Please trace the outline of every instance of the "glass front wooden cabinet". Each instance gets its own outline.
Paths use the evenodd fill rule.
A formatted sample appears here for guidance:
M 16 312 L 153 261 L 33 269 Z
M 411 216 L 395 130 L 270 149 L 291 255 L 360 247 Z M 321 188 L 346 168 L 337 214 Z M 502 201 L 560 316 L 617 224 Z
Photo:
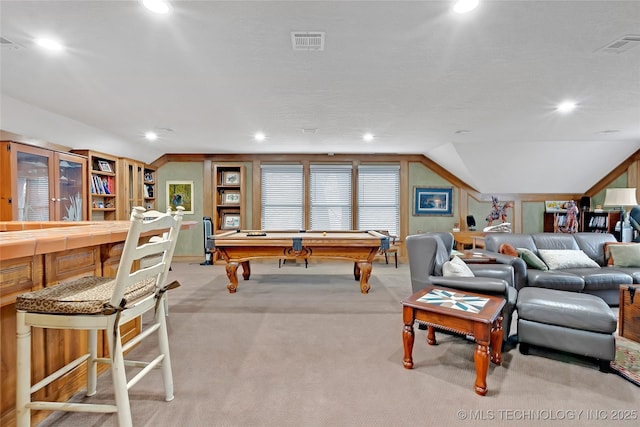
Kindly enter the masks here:
M 9 141 L 2 141 L 0 164 L 2 168 L 0 186 L 0 219 L 10 221 L 78 221 L 87 220 L 88 215 L 87 196 L 87 159 L 83 156 L 60 152 Z

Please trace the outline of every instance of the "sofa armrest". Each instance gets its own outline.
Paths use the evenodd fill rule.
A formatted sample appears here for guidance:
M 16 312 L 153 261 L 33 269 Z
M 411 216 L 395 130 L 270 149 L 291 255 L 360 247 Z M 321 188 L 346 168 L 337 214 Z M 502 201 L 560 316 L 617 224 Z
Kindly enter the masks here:
M 481 249 L 477 249 L 473 252 L 480 252 L 496 259 L 496 263 L 510 265 L 513 269 L 513 286 L 518 290 L 519 290 L 527 285 L 527 266 L 523 259 L 516 257 L 486 250 Z
M 430 280 L 432 284 L 461 290 L 466 290 L 471 292 L 484 293 L 488 292 L 491 293 L 504 294 L 506 295 L 509 285 L 506 280 L 480 277 L 454 277 L 432 276 L 431 275 Z
M 501 264 L 468 264 L 468 266 L 472 271 L 476 277 L 499 279 L 505 280 L 508 284 L 515 287 L 514 280 L 514 269 L 512 265 L 506 264 Z

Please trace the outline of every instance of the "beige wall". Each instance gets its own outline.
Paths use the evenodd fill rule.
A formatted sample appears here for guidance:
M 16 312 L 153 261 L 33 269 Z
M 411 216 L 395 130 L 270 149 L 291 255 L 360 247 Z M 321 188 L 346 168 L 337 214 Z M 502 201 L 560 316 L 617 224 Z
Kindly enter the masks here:
M 157 207 L 161 210 L 166 209 L 167 203 L 167 199 L 166 182 L 171 180 L 188 181 L 193 181 L 194 185 L 193 192 L 193 214 L 188 214 L 184 215 L 184 221 L 197 221 L 198 225 L 194 228 L 181 231 L 175 251 L 175 256 L 196 256 L 201 255 L 204 261 L 204 245 L 202 220 L 205 215 L 203 211 L 203 162 L 170 162 L 158 169 L 157 174 L 158 179 L 157 184 Z M 206 216 L 211 215 L 207 212 Z
M 473 215 L 476 221 L 476 229 L 481 230 L 487 225 L 486 218 L 491 210 L 491 195 L 477 194 L 472 191 L 458 187 L 449 180 L 457 180 L 452 176 L 443 177 L 441 173 L 418 161 L 399 162 L 408 166 L 404 172 L 408 177 L 408 184 L 400 190 L 406 192 L 407 206 L 400 212 L 407 212 L 406 218 L 401 218 L 401 222 L 405 222 L 408 235 L 429 231 L 451 231 L 455 222 L 460 222 L 461 230 L 466 230 L 466 213 Z M 203 206 L 204 197 L 203 190 L 203 176 L 211 176 L 204 171 L 205 161 L 169 161 L 158 168 L 158 207 L 166 205 L 166 180 L 188 180 L 194 182 L 194 214 L 186 215 L 185 219 L 198 222 L 197 228 L 184 231 L 179 240 L 176 255 L 186 257 L 204 257 L 204 250 L 202 216 L 212 216 L 211 207 Z M 515 232 L 532 233 L 543 232 L 544 200 L 568 200 L 567 195 L 541 194 L 536 195 L 497 195 L 500 202 L 514 201 L 515 208 L 509 209 L 508 221 L 513 223 Z M 415 187 L 452 188 L 452 216 L 413 216 Z M 252 157 L 248 155 L 242 160 L 235 158 L 233 163 L 245 165 L 245 184 L 244 193 L 246 210 L 245 215 L 245 224 L 250 227 L 254 220 L 259 224 L 259 218 L 254 218 L 251 208 L 255 195 L 252 187 L 254 162 L 245 160 Z M 621 187 L 633 186 L 628 181 L 636 179 L 634 174 L 629 174 L 625 171 L 614 179 L 607 181 L 606 187 Z M 592 207 L 603 203 L 606 188 L 601 189 L 592 196 Z M 467 197 L 466 212 L 461 212 L 461 207 L 466 205 L 460 201 L 461 194 Z M 225 161 L 218 162 L 210 156 L 211 162 L 218 164 L 229 163 Z M 577 195 L 569 196 L 575 199 Z

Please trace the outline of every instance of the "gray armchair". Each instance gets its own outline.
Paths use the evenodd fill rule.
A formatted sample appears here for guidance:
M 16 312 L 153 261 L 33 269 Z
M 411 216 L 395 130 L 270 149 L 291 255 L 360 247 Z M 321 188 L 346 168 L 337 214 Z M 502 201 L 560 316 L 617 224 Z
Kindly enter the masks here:
M 434 285 L 480 293 L 504 295 L 506 302 L 503 317 L 504 341 L 508 340 L 511 324 L 512 314 L 516 306 L 517 292 L 514 286 L 514 271 L 512 265 L 502 264 L 469 264 L 469 268 L 473 271 L 475 277 L 444 277 L 442 271 L 443 264 L 450 259 L 454 241 L 453 234 L 444 232 L 435 232 L 407 236 L 406 247 L 408 252 L 412 289 L 414 293 L 430 285 Z

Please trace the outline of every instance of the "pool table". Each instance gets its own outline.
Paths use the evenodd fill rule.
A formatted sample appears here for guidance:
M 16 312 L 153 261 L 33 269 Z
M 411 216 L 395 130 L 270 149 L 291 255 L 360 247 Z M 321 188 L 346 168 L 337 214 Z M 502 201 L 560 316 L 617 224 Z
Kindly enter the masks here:
M 360 281 L 360 293 L 367 294 L 370 288 L 368 281 L 372 268 L 372 262 L 378 251 L 389 249 L 389 237 L 375 231 L 275 231 L 253 230 L 234 230 L 207 237 L 207 251 L 216 252 L 226 261 L 226 272 L 230 282 L 227 287 L 230 293 L 235 293 L 238 285 L 237 269 L 240 264 L 243 268 L 243 279 L 248 280 L 250 276 L 250 260 L 267 258 L 278 259 L 340 259 L 354 262 L 354 278 Z

